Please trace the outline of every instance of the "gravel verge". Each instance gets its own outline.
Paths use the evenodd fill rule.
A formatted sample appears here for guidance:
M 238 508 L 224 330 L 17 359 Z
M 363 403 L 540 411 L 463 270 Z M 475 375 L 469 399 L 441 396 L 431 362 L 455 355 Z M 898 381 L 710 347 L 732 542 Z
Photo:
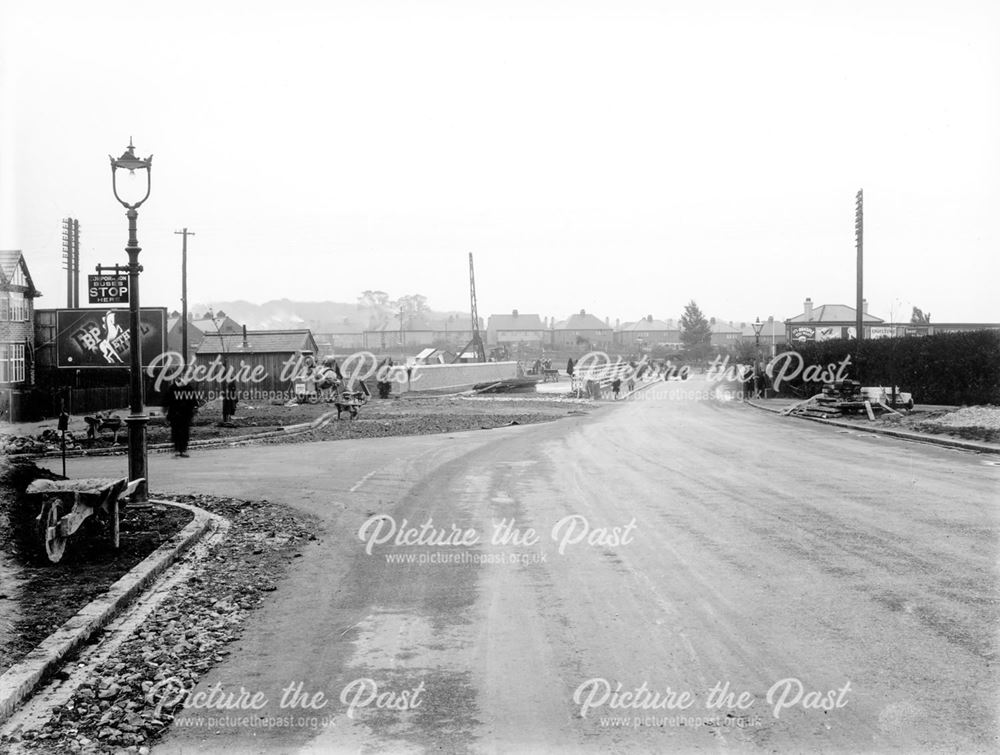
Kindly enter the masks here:
M 1000 443 L 1000 407 L 990 406 L 963 407 L 954 411 L 928 412 L 908 417 L 893 417 L 882 419 L 885 424 L 919 432 L 947 435 L 964 439 L 995 443 Z
M 19 749 L 48 753 L 91 753 L 148 752 L 148 747 L 166 731 L 182 704 L 181 700 L 163 702 L 149 693 L 157 683 L 174 677 L 190 689 L 203 674 L 230 654 L 226 646 L 240 635 L 248 615 L 275 590 L 306 542 L 316 538 L 316 520 L 269 501 L 243 501 L 212 496 L 173 497 L 231 520 L 229 536 L 198 564 L 185 584 L 170 595 L 123 645 L 112 660 L 93 669 L 92 680 L 80 686 L 66 705 L 54 709 L 52 716 L 39 730 L 25 732 L 12 741 L 0 740 L 0 753 L 17 741 Z
M 573 414 L 586 413 L 594 407 L 594 403 L 553 399 L 500 397 L 471 399 L 459 396 L 439 397 L 407 397 L 401 399 L 374 401 L 362 408 L 361 414 L 356 420 L 335 419 L 320 428 L 295 435 L 266 439 L 264 443 L 283 443 L 431 434 L 495 428 L 507 426 L 550 421 Z

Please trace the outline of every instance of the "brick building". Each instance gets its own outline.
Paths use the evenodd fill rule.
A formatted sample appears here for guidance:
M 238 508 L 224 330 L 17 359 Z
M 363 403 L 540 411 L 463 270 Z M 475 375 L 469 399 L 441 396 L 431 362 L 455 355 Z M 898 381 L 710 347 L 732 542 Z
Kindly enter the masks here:
M 32 382 L 31 348 L 34 338 L 34 299 L 41 295 L 33 284 L 22 251 L 0 251 L 0 416 L 17 422 L 20 418 L 17 399 L 19 390 L 28 387 Z
M 614 330 L 610 323 L 602 322 L 599 318 L 583 310 L 576 314 L 572 315 L 566 320 L 556 323 L 551 332 L 551 344 L 552 348 L 561 350 L 570 349 L 588 350 L 593 349 L 605 349 L 612 345 L 614 338 Z
M 839 338 L 855 338 L 857 325 L 856 320 L 856 308 L 840 304 L 825 304 L 817 307 L 813 305 L 811 298 L 805 298 L 803 312 L 785 321 L 786 334 L 789 342 L 821 341 Z M 867 301 L 863 300 L 862 318 L 863 338 L 871 338 L 871 329 L 884 326 L 884 319 L 869 315 Z

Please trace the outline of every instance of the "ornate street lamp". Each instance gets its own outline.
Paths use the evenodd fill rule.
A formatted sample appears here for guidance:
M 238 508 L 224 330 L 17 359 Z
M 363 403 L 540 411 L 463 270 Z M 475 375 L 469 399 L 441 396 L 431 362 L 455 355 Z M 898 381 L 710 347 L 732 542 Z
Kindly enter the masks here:
M 759 371 L 761 362 L 760 341 L 760 335 L 764 324 L 757 317 L 755 321 L 752 325 L 755 334 L 756 356 L 756 361 L 754 367 L 754 397 L 758 399 L 760 395 L 759 380 Z
M 149 418 L 144 412 L 143 383 L 141 373 L 141 339 L 140 316 L 139 275 L 142 269 L 138 261 L 139 248 L 136 234 L 137 210 L 149 197 L 151 186 L 151 155 L 144 160 L 136 157 L 130 137 L 130 144 L 124 153 L 117 159 L 109 155 L 112 173 L 114 196 L 126 210 L 129 236 L 125 250 L 128 256 L 130 326 L 129 331 L 130 357 L 130 414 L 126 419 L 128 430 L 129 480 L 142 479 L 132 499 L 137 502 L 146 502 L 148 498 L 146 427 Z M 126 180 L 121 190 L 130 196 L 123 197 L 119 195 L 118 170 L 126 170 L 133 177 L 136 171 L 145 171 L 145 190 L 133 180 Z M 135 200 L 141 194 L 141 199 Z

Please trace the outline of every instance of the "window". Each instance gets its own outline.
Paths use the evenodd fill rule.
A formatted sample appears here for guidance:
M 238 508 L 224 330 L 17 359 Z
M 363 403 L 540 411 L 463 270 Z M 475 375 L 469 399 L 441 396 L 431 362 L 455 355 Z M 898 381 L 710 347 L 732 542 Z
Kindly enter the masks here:
M 9 320 L 16 322 L 23 322 L 28 320 L 28 303 L 23 293 L 15 292 L 9 292 Z
M 5 321 L 9 320 L 10 313 L 9 310 L 9 295 L 4 292 L 0 292 L 0 321 Z
M 25 381 L 25 344 L 0 344 L 0 383 L 16 383 Z

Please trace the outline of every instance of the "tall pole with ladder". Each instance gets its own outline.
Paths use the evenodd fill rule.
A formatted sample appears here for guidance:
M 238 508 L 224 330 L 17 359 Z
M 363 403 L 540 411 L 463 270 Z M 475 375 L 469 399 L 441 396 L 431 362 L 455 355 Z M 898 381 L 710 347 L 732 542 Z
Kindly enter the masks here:
M 479 325 L 473 255 L 470 251 L 469 257 L 471 322 L 472 338 L 470 345 L 474 350 L 480 362 L 486 362 L 486 357 L 485 346 L 482 339 Z
M 79 221 L 72 218 L 65 218 L 63 222 L 63 254 L 64 266 L 67 272 L 67 308 L 74 308 L 79 307 Z

